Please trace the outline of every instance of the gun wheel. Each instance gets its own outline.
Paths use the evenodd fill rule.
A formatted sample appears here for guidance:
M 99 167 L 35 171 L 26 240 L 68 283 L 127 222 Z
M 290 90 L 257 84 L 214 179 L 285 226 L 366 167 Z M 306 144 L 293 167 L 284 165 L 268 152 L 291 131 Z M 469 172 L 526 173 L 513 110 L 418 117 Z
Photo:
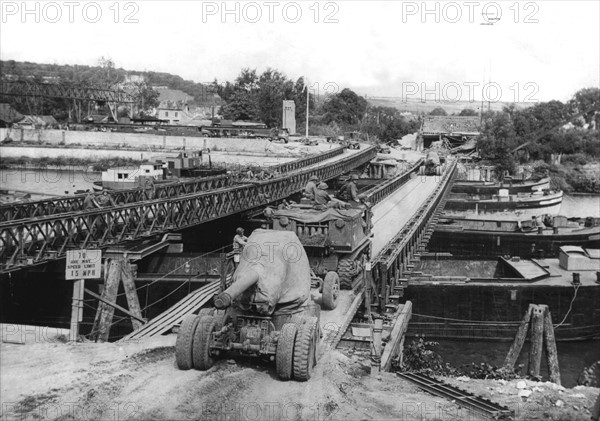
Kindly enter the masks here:
M 217 322 L 213 316 L 205 316 L 200 319 L 194 336 L 193 347 L 193 363 L 195 368 L 202 371 L 210 369 L 213 365 L 214 361 L 211 354 L 210 347 L 212 340 L 212 334 L 216 329 Z
M 194 367 L 193 360 L 193 345 L 194 337 L 199 321 L 199 317 L 194 314 L 189 314 L 184 317 L 180 330 L 178 333 L 176 343 L 176 362 L 179 369 L 184 370 L 188 370 Z
M 299 381 L 306 381 L 310 379 L 316 361 L 317 347 L 317 343 L 319 339 L 318 322 L 316 318 L 310 317 L 303 325 L 299 326 L 294 347 L 293 364 L 294 378 Z
M 276 370 L 279 377 L 283 380 L 289 380 L 292 378 L 293 370 L 293 356 L 296 339 L 298 328 L 295 323 L 285 323 L 280 332 L 276 352 Z

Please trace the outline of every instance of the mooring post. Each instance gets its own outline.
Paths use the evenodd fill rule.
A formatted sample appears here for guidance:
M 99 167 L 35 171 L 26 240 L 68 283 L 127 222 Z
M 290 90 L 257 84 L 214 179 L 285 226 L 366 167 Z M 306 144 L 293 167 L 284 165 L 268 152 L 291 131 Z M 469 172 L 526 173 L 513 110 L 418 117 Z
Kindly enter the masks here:
M 132 266 L 125 254 L 125 256 L 121 265 L 121 275 L 128 304 L 129 311 L 138 318 L 131 317 L 133 328 L 135 330 L 139 329 L 143 324 L 138 320 L 142 318 L 141 309 L 134 280 Z
M 114 307 L 100 301 L 98 307 L 92 331 L 92 338 L 97 341 L 104 342 L 108 340 L 111 325 L 114 313 Z M 116 299 L 121 275 L 121 260 L 115 259 L 111 259 L 108 265 L 108 269 L 105 278 L 105 285 L 102 294 L 102 298 L 106 301 L 112 303 L 116 303 Z
M 513 368 L 518 358 L 521 351 L 527 335 L 528 330 L 532 312 L 533 305 L 531 303 L 528 309 L 523 318 L 519 327 L 514 341 L 507 355 L 504 363 L 504 367 L 509 369 Z
M 371 354 L 371 375 L 376 376 L 380 374 L 381 365 L 382 345 L 382 341 L 383 319 L 378 317 L 374 318 L 373 329 L 373 335 L 372 339 L 373 343 Z
M 558 356 L 554 332 L 551 315 L 549 309 L 546 305 L 543 305 L 544 309 L 544 341 L 549 374 L 551 382 L 561 385 L 561 379 L 559 367 Z
M 544 307 L 539 305 L 534 305 L 532 310 L 531 333 L 531 344 L 529 356 L 529 375 L 533 377 L 539 378 L 540 374 L 541 359 L 542 355 L 544 326 Z
M 73 287 L 72 308 L 69 340 L 74 342 L 78 340 L 79 334 L 79 324 L 82 320 L 83 312 L 84 284 L 84 279 L 75 281 Z
M 596 400 L 593 408 L 592 411 L 591 419 L 594 421 L 599 421 L 600 419 L 600 394 L 599 394 Z

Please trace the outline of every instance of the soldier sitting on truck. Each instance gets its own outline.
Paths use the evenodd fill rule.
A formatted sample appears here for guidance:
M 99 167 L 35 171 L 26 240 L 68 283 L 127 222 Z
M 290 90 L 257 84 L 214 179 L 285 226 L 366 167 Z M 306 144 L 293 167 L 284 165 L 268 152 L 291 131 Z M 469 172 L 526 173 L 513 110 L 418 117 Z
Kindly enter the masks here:
M 312 175 L 309 180 L 304 189 L 303 194 L 304 197 L 312 201 L 315 197 L 318 189 L 317 188 L 317 184 L 318 178 L 316 175 Z
M 314 196 L 314 199 L 317 205 L 327 205 L 332 199 L 329 195 L 326 190 L 328 187 L 327 183 L 321 182 L 318 186 L 316 192 Z
M 343 200 L 347 202 L 353 206 L 357 206 L 359 204 L 358 191 L 356 184 L 356 180 L 359 178 L 357 174 L 352 174 L 351 178 L 342 186 L 338 193 L 336 197 L 341 200 Z

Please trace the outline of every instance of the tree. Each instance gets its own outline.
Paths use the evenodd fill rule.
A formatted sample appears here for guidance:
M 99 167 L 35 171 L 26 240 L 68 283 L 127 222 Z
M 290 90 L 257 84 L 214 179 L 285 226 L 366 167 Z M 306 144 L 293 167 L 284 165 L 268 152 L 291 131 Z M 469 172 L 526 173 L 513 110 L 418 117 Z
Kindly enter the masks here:
M 361 122 L 365 114 L 367 107 L 367 102 L 365 98 L 359 96 L 352 90 L 345 88 L 340 92 L 331 96 L 322 106 L 322 111 L 324 123 L 327 124 L 334 122 L 339 124 L 356 125 Z
M 591 126 L 595 125 L 596 129 L 600 128 L 600 89 L 595 87 L 593 88 L 586 88 L 579 90 L 569 102 L 569 106 L 571 110 L 571 115 L 576 116 L 581 115 L 586 123 Z
M 441 107 L 435 107 L 429 114 L 429 115 L 434 116 L 446 116 L 448 115 L 446 111 Z
M 155 90 L 144 82 L 137 82 L 133 84 L 133 89 L 132 96 L 135 101 L 135 105 L 137 109 L 141 112 L 143 112 L 156 107 L 159 105 L 159 92 Z
M 478 112 L 472 109 L 466 108 L 462 110 L 461 111 L 458 115 L 461 116 L 478 116 Z

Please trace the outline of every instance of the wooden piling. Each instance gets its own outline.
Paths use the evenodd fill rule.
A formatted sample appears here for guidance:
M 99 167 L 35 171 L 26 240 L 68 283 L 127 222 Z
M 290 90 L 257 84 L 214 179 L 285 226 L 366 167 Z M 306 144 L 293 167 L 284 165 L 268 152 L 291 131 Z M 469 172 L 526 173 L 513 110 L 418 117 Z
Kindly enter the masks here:
M 513 369 L 521 351 L 527 335 L 528 330 L 532 312 L 533 305 L 531 303 L 528 309 L 524 316 L 518 329 L 517 334 L 513 343 L 508 353 L 504 363 L 504 367 L 508 369 Z
M 101 342 L 106 342 L 108 339 L 113 318 L 114 312 L 114 307 L 103 302 L 100 302 L 97 311 L 91 335 L 93 340 Z M 121 260 L 113 259 L 108 264 L 108 269 L 105 278 L 105 285 L 102 294 L 103 300 L 110 303 L 116 303 L 116 299 L 121 275 Z
M 561 379 L 558 360 L 558 356 L 552 320 L 550 312 L 547 306 L 544 304 L 545 309 L 544 320 L 544 341 L 547 360 L 549 374 L 551 382 L 561 385 Z
M 133 329 L 135 330 L 139 329 L 143 324 L 138 320 L 142 318 L 141 309 L 133 276 L 132 266 L 128 260 L 123 260 L 121 264 L 121 278 L 123 282 L 124 288 L 128 303 L 129 311 L 136 316 L 131 318 Z
M 544 318 L 544 307 L 539 305 L 534 305 L 532 310 L 531 333 L 531 344 L 529 356 L 529 364 L 528 371 L 530 376 L 538 378 L 540 377 L 540 370 L 543 346 Z

